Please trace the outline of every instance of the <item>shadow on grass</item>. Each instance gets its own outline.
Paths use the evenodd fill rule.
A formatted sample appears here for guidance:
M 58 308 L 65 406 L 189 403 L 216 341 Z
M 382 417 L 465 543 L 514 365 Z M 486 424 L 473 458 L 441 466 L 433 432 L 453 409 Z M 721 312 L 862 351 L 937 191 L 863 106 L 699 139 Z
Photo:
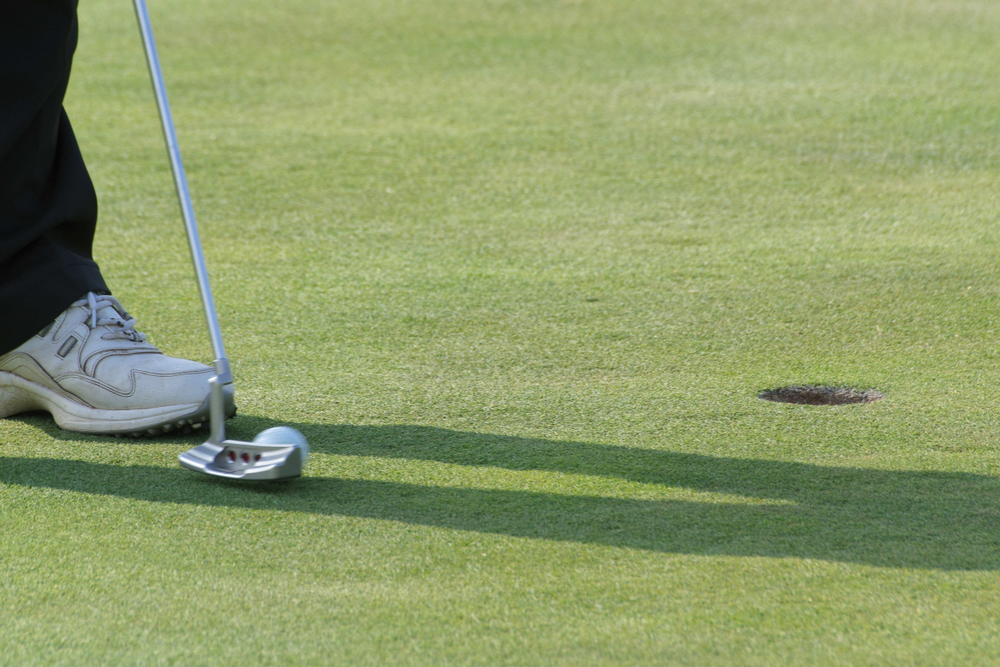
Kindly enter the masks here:
M 299 424 L 315 452 L 421 460 L 519 470 L 539 470 L 607 477 L 660 485 L 782 501 L 787 504 L 755 504 L 621 499 L 518 491 L 447 488 L 389 482 L 306 477 L 288 484 L 237 484 L 200 476 L 185 470 L 140 466 L 120 466 L 54 459 L 0 458 L 0 483 L 67 490 L 161 502 L 236 507 L 369 518 L 479 532 L 687 554 L 808 558 L 882 566 L 964 570 L 1000 570 L 1000 479 L 967 473 L 888 471 L 694 455 L 675 452 L 480 434 L 420 426 L 363 426 Z M 233 423 L 231 437 L 247 439 L 274 422 L 247 416 Z

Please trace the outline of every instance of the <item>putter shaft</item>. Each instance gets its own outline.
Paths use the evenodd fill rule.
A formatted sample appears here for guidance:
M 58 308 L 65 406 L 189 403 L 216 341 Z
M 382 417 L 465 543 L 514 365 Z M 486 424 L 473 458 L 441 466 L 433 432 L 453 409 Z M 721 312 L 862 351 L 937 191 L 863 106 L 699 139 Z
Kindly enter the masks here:
M 148 12 L 145 0 L 133 0 L 136 15 L 142 39 L 147 63 L 156 99 L 162 129 L 171 165 L 176 190 L 187 234 L 188 243 L 194 266 L 207 324 L 215 357 L 214 366 L 217 375 L 211 380 L 210 411 L 212 439 L 221 443 L 225 438 L 225 422 L 223 386 L 233 382 L 231 370 L 225 351 L 201 243 L 173 121 Z

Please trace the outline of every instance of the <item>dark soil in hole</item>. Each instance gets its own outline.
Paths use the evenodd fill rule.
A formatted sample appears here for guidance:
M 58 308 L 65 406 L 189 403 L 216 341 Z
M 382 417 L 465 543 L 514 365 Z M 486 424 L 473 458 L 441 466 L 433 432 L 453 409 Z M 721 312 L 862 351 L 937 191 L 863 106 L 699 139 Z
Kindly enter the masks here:
M 839 405 L 865 403 L 870 403 L 884 398 L 883 394 L 874 390 L 867 390 L 863 391 L 842 387 L 818 386 L 789 386 L 765 391 L 758 395 L 759 399 L 786 403 L 816 405 Z

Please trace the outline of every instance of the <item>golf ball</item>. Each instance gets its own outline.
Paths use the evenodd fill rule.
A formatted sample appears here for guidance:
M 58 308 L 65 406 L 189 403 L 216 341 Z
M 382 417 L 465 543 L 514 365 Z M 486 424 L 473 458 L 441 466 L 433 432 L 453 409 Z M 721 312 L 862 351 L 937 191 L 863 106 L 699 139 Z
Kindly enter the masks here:
M 258 434 L 254 439 L 253 443 L 276 445 L 296 445 L 300 447 L 302 451 L 302 461 L 304 465 L 309 452 L 309 446 L 305 437 L 297 430 L 293 428 L 284 426 L 280 426 L 267 429 Z

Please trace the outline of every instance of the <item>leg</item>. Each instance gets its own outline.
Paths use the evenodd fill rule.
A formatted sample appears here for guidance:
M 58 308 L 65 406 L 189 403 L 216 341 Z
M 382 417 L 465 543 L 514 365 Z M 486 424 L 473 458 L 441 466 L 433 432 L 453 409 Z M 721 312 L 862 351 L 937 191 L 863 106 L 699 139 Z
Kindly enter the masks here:
M 166 356 L 135 329 L 136 322 L 108 292 L 91 252 L 97 214 L 96 196 L 62 105 L 77 37 L 76 0 L 14 0 L 3 5 L 0 22 L 0 313 L 0 418 L 35 410 L 49 411 L 62 428 L 85 433 L 147 435 L 199 427 L 209 415 L 209 380 L 215 370 L 202 364 Z M 225 398 L 225 414 L 230 417 L 236 410 L 231 390 Z
M 33 0 L 5 3 L 0 29 L 0 312 L 7 313 L 0 331 L 0 355 L 13 349 L 40 330 L 77 299 L 91 291 L 108 291 L 91 252 L 97 213 L 96 195 L 62 104 L 77 38 L 76 0 Z

